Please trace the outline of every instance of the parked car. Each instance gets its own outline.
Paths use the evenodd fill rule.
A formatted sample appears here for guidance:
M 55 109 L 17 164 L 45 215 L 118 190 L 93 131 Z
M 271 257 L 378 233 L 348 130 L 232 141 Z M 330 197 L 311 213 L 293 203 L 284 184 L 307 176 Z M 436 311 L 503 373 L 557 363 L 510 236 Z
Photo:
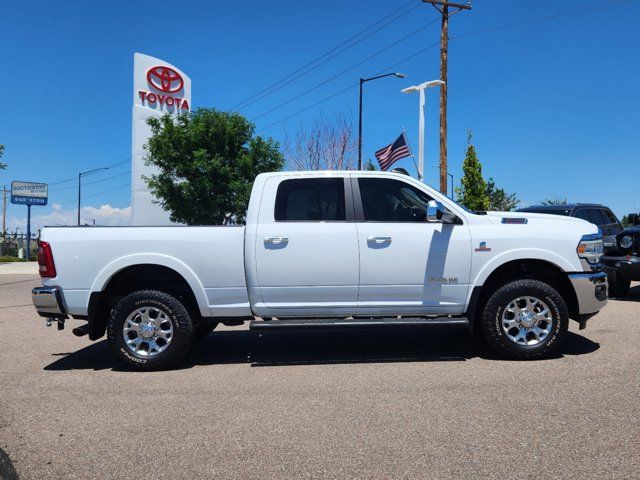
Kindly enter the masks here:
M 62 327 L 67 316 L 87 321 L 73 332 L 96 340 L 106 333 L 113 354 L 128 365 L 144 370 L 170 367 L 187 353 L 194 338 L 208 334 L 218 323 L 235 324 L 250 320 L 252 329 L 417 325 L 478 330 L 497 353 L 510 358 L 532 359 L 555 355 L 566 336 L 569 318 L 580 322 L 580 328 L 607 303 L 607 277 L 597 269 L 603 249 L 601 235 L 595 226 L 578 219 L 548 215 L 490 212 L 484 215 L 473 214 L 445 196 L 413 178 L 390 172 L 281 172 L 258 175 L 252 189 L 245 227 L 44 227 L 39 252 L 40 273 L 44 286 L 33 290 L 33 302 L 39 314 Z
M 537 205 L 521 208 L 516 211 L 520 212 L 539 213 L 568 216 L 582 219 L 598 226 L 602 232 L 604 241 L 605 253 L 607 248 L 614 245 L 614 237 L 623 230 L 623 226 L 612 211 L 608 207 L 598 204 L 588 204 L 579 203 L 575 204 L 547 205 Z
M 598 226 L 602 232 L 604 244 L 604 255 L 602 259 L 603 270 L 608 274 L 609 291 L 610 297 L 623 297 L 628 294 L 631 280 L 640 280 L 640 234 L 637 227 L 625 230 L 622 224 L 608 207 L 597 204 L 579 204 L 549 205 L 536 205 L 516 210 L 520 212 L 541 213 L 570 216 L 583 219 Z M 638 218 L 637 214 L 631 214 L 631 221 Z
M 628 219 L 632 226 L 624 229 L 616 235 L 614 246 L 609 248 L 602 260 L 610 279 L 613 279 L 613 290 L 611 295 L 621 297 L 626 296 L 630 290 L 630 281 L 640 281 L 640 220 L 638 214 L 633 213 L 628 215 Z

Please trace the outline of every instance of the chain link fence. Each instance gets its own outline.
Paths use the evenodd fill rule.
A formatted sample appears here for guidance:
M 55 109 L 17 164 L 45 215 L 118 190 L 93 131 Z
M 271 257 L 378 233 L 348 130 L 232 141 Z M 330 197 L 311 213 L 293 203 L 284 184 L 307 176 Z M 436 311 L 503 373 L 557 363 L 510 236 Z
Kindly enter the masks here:
M 0 257 L 6 256 L 9 257 L 14 257 L 18 258 L 21 250 L 22 250 L 22 257 L 26 257 L 26 246 L 27 248 L 26 234 L 15 233 L 13 234 L 8 233 L 5 235 L 0 234 Z M 38 238 L 33 235 L 30 242 L 31 254 L 31 259 L 34 260 L 37 253 Z

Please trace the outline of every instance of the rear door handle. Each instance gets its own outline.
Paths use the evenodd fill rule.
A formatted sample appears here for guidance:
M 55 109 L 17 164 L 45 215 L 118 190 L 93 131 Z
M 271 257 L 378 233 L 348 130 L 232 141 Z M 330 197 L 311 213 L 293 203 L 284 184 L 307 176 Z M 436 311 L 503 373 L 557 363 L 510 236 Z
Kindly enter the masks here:
M 367 239 L 368 242 L 379 244 L 391 242 L 391 237 L 389 236 L 369 236 Z
M 265 237 L 264 240 L 265 243 L 277 245 L 284 244 L 288 243 L 288 238 L 286 237 L 279 236 L 276 236 L 272 237 Z

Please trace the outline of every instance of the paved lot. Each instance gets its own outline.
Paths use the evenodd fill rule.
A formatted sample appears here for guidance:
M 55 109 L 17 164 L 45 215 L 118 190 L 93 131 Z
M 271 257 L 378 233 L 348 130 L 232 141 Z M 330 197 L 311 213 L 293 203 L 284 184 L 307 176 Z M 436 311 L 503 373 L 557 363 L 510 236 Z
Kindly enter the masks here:
M 218 330 L 197 347 L 192 357 L 178 370 L 148 374 L 114 371 L 105 342 L 73 337 L 69 328 L 62 333 L 46 327 L 30 306 L 30 288 L 40 282 L 32 275 L 0 275 L 0 444 L 23 479 L 60 478 L 229 478 L 238 479 L 307 478 L 362 479 L 428 478 L 537 479 L 637 479 L 640 466 L 640 418 L 637 407 L 640 394 L 640 285 L 634 285 L 630 299 L 613 302 L 580 333 L 572 322 L 570 338 L 560 359 L 534 362 L 513 362 L 494 359 L 459 333 L 397 330 L 291 334 L 273 333 L 260 337 L 242 328 Z
M 34 262 L 16 262 L 0 263 L 0 275 L 31 275 L 33 276 L 38 275 L 38 266 L 37 262 L 33 261 Z

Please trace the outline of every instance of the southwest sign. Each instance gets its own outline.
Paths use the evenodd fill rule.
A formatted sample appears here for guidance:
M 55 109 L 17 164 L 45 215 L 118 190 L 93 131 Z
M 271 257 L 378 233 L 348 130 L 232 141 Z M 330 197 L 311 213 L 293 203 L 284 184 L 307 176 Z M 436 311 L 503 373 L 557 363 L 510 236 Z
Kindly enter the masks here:
M 11 185 L 11 204 L 45 206 L 48 202 L 48 185 L 44 183 L 25 182 L 19 181 L 13 181 Z

